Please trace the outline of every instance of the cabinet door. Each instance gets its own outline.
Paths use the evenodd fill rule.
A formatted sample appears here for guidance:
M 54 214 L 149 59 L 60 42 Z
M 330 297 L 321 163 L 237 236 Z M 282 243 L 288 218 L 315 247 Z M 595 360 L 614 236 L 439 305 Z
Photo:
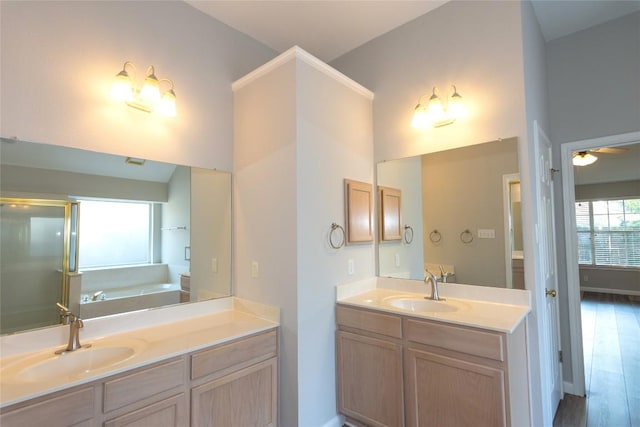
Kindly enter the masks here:
M 220 427 L 263 427 L 268 426 L 273 427 L 277 425 L 277 358 L 273 358 L 199 386 L 192 389 L 191 402 L 191 425 L 195 427 L 215 426 Z
M 393 342 L 354 334 L 338 330 L 337 335 L 338 407 L 340 413 L 373 427 L 392 426 L 403 426 L 402 350 L 400 344 Z
M 180 394 L 119 417 L 104 423 L 104 427 L 146 427 L 150 426 L 159 427 L 179 427 L 188 425 L 185 409 L 185 394 Z
M 94 412 L 94 404 L 95 396 L 93 387 L 87 387 L 70 391 L 62 392 L 55 396 L 34 404 L 29 405 L 12 411 L 6 412 L 2 411 L 0 418 L 0 425 L 3 427 L 49 426 L 53 427 L 82 426 L 91 426 L 95 425 L 93 420 Z
M 429 426 L 468 426 L 473 427 L 506 426 L 504 374 L 502 370 L 454 358 L 412 348 L 405 351 L 407 425 L 424 427 Z

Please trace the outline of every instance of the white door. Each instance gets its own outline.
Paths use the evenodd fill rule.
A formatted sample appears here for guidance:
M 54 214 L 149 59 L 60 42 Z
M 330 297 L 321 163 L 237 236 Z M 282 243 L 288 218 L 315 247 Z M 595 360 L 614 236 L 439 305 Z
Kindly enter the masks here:
M 562 376 L 559 352 L 559 327 L 557 297 L 557 280 L 554 213 L 553 188 L 553 181 L 552 144 L 536 122 L 534 122 L 534 139 L 536 159 L 537 197 L 537 207 L 538 221 L 536 233 L 536 242 L 540 269 L 541 285 L 537 289 L 537 301 L 544 301 L 545 307 L 543 323 L 543 327 L 540 332 L 541 366 L 544 416 L 545 424 L 552 421 L 562 395 Z

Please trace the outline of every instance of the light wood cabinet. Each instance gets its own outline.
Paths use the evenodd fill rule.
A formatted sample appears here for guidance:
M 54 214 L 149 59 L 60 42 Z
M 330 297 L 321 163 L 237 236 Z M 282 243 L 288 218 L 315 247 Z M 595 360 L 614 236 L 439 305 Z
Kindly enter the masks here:
M 358 421 L 370 426 L 380 427 L 387 426 L 401 426 L 404 422 L 403 401 L 401 323 L 400 317 L 366 310 L 356 310 L 338 305 L 336 311 L 337 323 L 340 329 L 337 333 L 337 396 L 339 412 L 347 416 L 350 421 Z
M 341 413 L 357 422 L 372 426 L 524 426 L 529 425 L 529 404 L 525 327 L 523 323 L 511 334 L 438 322 L 338 305 L 336 310 L 337 320 L 338 407 Z
M 433 352 L 410 348 L 405 353 L 407 403 L 406 404 L 407 426 L 505 426 L 506 422 L 505 404 L 504 373 L 501 369 L 465 361 L 459 358 L 439 355 Z
M 30 401 L 15 405 L 13 409 L 3 410 L 0 414 L 0 425 L 4 427 L 47 426 L 56 427 L 79 426 L 98 426 L 94 420 L 95 406 L 95 388 L 91 385 L 71 389 L 64 392 L 58 392 L 44 398 L 37 398 Z
M 209 382 L 192 389 L 191 402 L 192 411 L 191 418 L 191 425 L 195 427 L 268 426 L 273 427 L 277 424 L 277 358 L 273 358 Z
M 74 426 L 134 427 L 153 426 L 171 427 L 200 426 L 277 426 L 277 330 L 270 330 L 261 333 L 125 372 L 80 386 L 10 406 L 0 410 L 0 426 L 5 427 L 18 427 L 44 425 L 65 427 Z
M 188 424 L 184 393 L 180 394 L 153 404 L 144 407 L 140 409 L 112 419 L 104 423 L 104 427 L 137 427 L 160 426 L 173 426 L 171 427 L 185 426 Z
M 349 417 L 363 422 L 370 426 L 399 426 L 403 424 L 404 415 L 402 409 L 403 388 L 402 381 L 402 350 L 400 344 L 392 341 L 364 336 L 338 330 L 337 336 L 338 370 L 338 401 L 339 411 Z

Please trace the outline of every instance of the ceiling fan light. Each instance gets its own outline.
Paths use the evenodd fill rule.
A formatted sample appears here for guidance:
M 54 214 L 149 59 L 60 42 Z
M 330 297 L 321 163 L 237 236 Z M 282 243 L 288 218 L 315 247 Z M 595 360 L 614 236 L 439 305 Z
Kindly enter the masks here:
M 573 157 L 572 162 L 574 166 L 585 166 L 590 165 L 596 162 L 598 158 L 590 153 L 588 152 L 577 152 L 579 153 L 575 153 Z

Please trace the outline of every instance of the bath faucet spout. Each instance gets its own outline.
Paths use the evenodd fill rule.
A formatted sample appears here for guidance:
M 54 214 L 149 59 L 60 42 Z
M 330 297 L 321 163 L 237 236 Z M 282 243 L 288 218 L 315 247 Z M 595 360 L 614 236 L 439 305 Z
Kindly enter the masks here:
M 430 299 L 436 301 L 440 301 L 445 299 L 439 296 L 438 283 L 438 277 L 432 273 L 428 271 L 426 271 L 425 279 L 424 280 L 426 284 L 431 284 L 431 297 L 425 297 L 425 299 Z
M 68 344 L 65 349 L 58 350 L 54 353 L 61 354 L 77 350 L 81 348 L 87 348 L 91 346 L 90 344 L 82 346 L 79 339 L 79 330 L 84 327 L 83 321 L 66 307 L 59 303 L 56 303 L 58 309 L 63 319 L 63 324 L 68 324 L 70 327 Z

